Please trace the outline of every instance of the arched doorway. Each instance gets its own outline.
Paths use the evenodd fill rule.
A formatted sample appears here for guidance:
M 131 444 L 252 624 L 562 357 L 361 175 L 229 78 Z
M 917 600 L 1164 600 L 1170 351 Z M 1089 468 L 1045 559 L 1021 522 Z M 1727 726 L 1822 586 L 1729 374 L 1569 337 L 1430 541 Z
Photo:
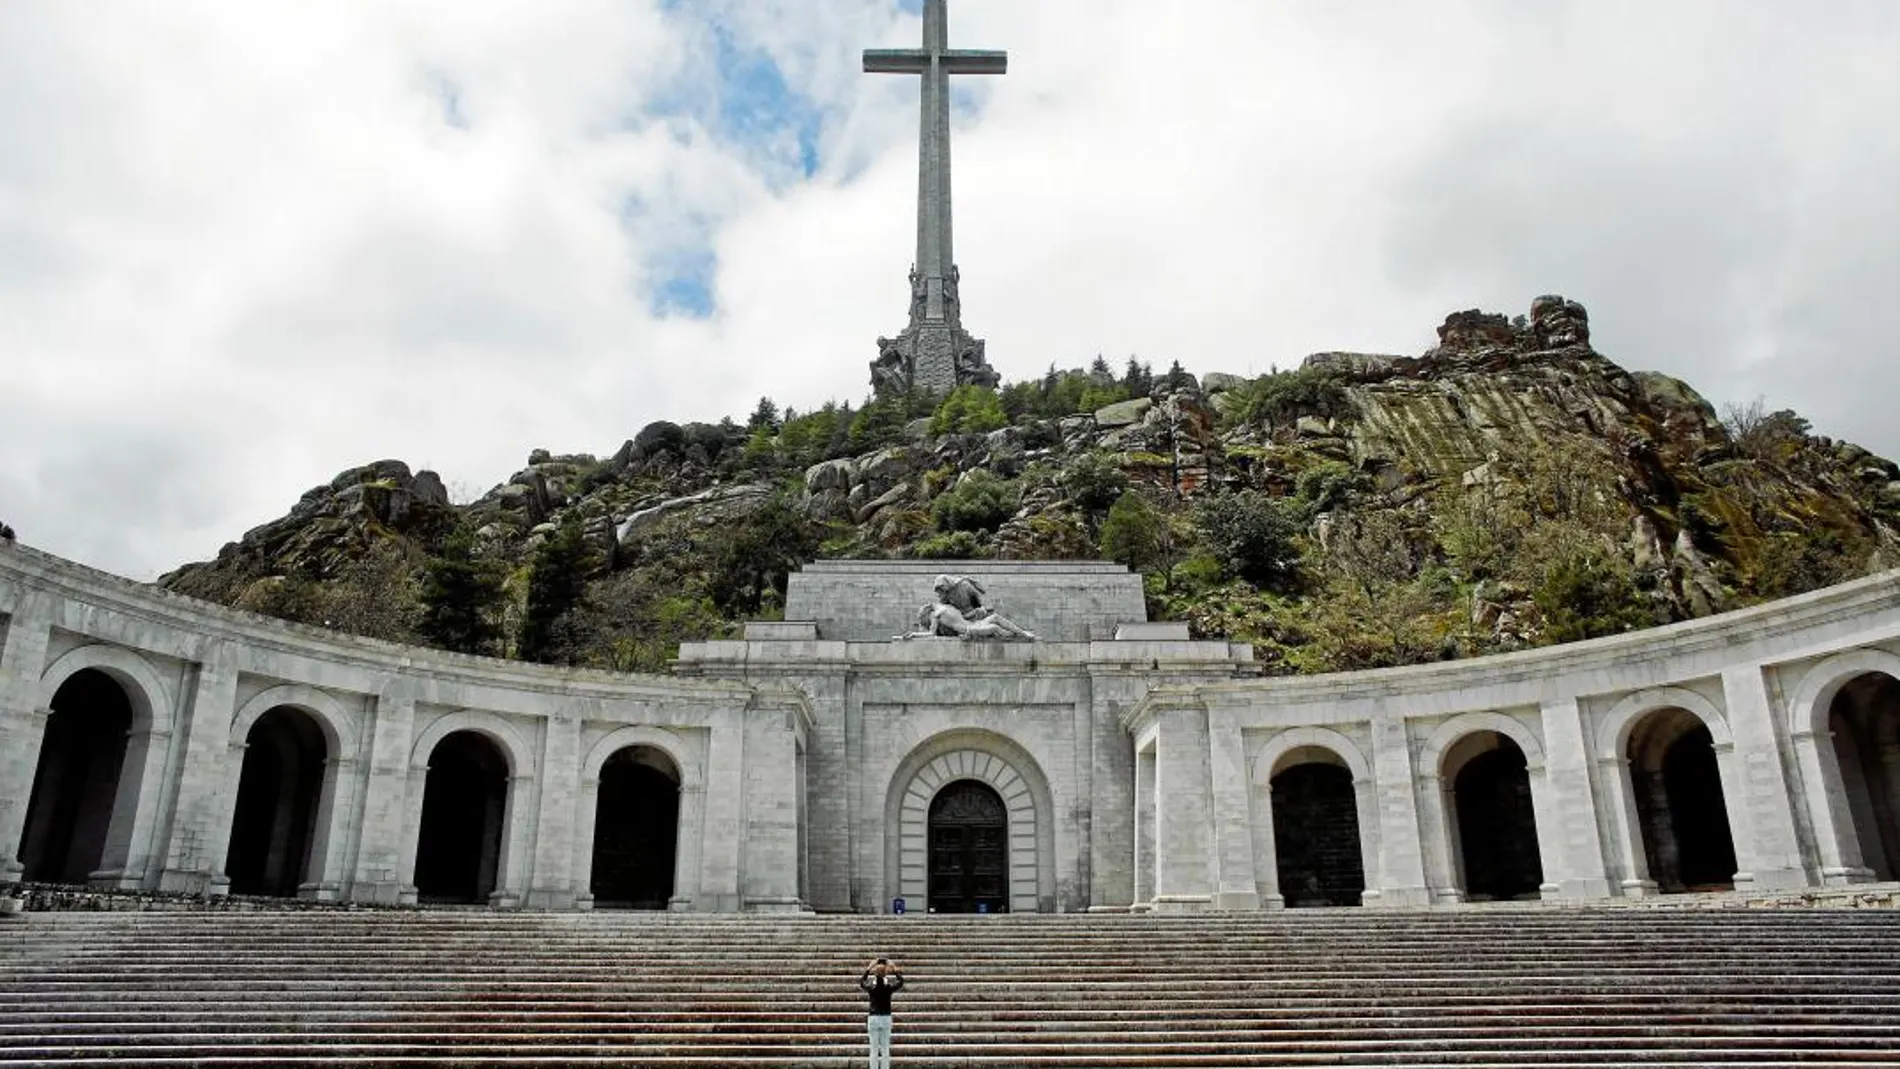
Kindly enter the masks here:
M 636 746 L 617 751 L 602 765 L 598 789 L 590 890 L 597 908 L 665 909 L 674 894 L 681 774 L 670 758 L 654 747 Z
M 19 858 L 27 881 L 82 884 L 99 868 L 113 820 L 134 712 L 124 688 L 103 671 L 87 669 L 75 673 L 57 689 L 51 704 L 24 823 Z
M 1720 775 L 1710 731 L 1697 716 L 1683 709 L 1665 709 L 1649 714 L 1630 734 L 1627 757 L 1650 878 L 1666 893 L 1731 889 L 1737 864 Z
M 1885 673 L 1873 672 L 1859 676 L 1842 686 L 1829 707 L 1828 725 L 1863 864 L 1873 871 L 1875 880 L 1889 881 L 1900 878 L 1900 682 Z
M 435 747 L 430 756 L 417 846 L 415 880 L 419 900 L 432 902 L 482 903 L 494 892 L 505 832 L 509 770 L 506 758 L 494 742 L 478 732 L 464 730 L 448 734 Z
M 1479 731 L 1463 737 L 1446 752 L 1444 774 L 1451 787 L 1462 888 L 1467 899 L 1477 901 L 1535 898 L 1544 879 L 1526 755 L 1514 740 L 1496 731 Z
M 1008 911 L 1008 817 L 1002 797 L 986 784 L 966 779 L 947 784 L 931 801 L 928 819 L 928 904 L 932 913 L 999 913 Z
M 283 705 L 260 716 L 247 733 L 226 867 L 234 894 L 294 897 L 302 884 L 309 881 L 310 854 L 324 785 L 328 749 L 322 729 L 309 713 Z
M 1307 755 L 1273 773 L 1270 783 L 1279 892 L 1288 907 L 1359 906 L 1366 885 L 1353 774 L 1331 753 L 1308 748 Z

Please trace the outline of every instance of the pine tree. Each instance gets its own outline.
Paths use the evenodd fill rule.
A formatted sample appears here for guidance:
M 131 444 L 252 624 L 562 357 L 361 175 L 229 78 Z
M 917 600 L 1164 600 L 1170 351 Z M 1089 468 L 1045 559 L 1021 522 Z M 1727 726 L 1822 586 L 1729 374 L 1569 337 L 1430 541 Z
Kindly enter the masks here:
M 497 618 L 503 598 L 504 566 L 499 562 L 477 557 L 473 533 L 460 527 L 444 540 L 440 552 L 425 563 L 418 598 L 422 612 L 415 629 L 428 641 L 441 648 L 471 654 L 493 654 L 502 632 Z
M 748 430 L 756 431 L 762 427 L 775 432 L 779 426 L 779 414 L 776 404 L 768 397 L 762 397 L 747 423 Z M 790 418 L 789 410 L 786 415 Z
M 529 581 L 526 610 L 517 648 L 520 659 L 545 663 L 570 663 L 577 651 L 566 626 L 569 616 L 584 601 L 586 580 L 595 565 L 594 555 L 587 543 L 578 518 L 571 518 L 536 550 Z

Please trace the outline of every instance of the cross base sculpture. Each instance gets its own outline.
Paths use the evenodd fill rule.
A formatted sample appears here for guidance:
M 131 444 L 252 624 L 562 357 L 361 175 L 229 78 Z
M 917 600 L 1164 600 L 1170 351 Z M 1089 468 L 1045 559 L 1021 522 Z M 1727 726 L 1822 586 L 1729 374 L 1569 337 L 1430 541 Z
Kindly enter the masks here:
M 921 49 L 865 51 L 865 72 L 920 75 L 921 99 L 917 256 L 910 273 L 910 324 L 895 338 L 878 338 L 878 357 L 871 365 L 873 387 L 880 394 L 917 391 L 941 395 L 962 384 L 994 388 L 1001 379 L 985 359 L 984 342 L 962 329 L 952 234 L 949 77 L 956 74 L 1005 74 L 1008 60 L 1004 52 L 949 49 L 946 0 L 926 0 L 923 13 L 924 39 Z

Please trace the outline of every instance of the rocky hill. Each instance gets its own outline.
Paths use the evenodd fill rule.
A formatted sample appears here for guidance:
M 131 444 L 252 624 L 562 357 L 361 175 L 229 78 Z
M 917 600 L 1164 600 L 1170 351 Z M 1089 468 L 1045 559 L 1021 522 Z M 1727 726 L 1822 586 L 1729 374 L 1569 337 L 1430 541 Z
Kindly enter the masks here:
M 1855 446 L 1815 436 L 1796 414 L 1753 406 L 1719 416 L 1689 385 L 1659 374 L 1626 371 L 1592 349 L 1585 309 L 1560 297 L 1539 297 L 1526 317 L 1460 311 L 1444 321 L 1437 346 L 1416 357 L 1328 352 L 1259 379 L 1096 365 L 990 390 L 964 386 L 944 400 L 889 396 L 797 414 L 764 402 L 745 424 L 651 424 L 611 456 L 532 454 L 523 469 L 472 503 L 452 504 L 436 476 L 390 460 L 352 469 L 305 494 L 288 515 L 159 580 L 176 590 L 281 616 L 399 640 L 629 670 L 661 670 L 680 641 L 725 634 L 738 620 L 777 612 L 786 572 L 817 556 L 1072 558 L 1110 556 L 1146 575 L 1153 614 L 1253 642 L 1269 671 L 1325 671 L 1463 656 L 1647 627 L 1800 592 L 1900 563 L 1900 468 Z

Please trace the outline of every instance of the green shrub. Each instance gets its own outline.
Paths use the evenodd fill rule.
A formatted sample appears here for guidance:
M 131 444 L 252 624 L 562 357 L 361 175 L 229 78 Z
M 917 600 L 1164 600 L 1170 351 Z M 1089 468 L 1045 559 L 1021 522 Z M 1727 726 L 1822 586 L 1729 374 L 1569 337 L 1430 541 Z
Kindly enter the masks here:
M 1058 475 L 1057 483 L 1069 498 L 1087 514 L 1098 515 L 1110 509 L 1127 492 L 1128 480 L 1119 463 L 1110 456 L 1100 453 L 1088 453 L 1077 458 Z
M 1303 369 L 1264 375 L 1241 388 L 1238 418 L 1245 423 L 1285 425 L 1305 415 L 1326 418 L 1350 414 L 1345 380 L 1334 372 L 1317 369 Z
M 973 532 L 993 530 L 1014 515 L 1019 506 L 1019 491 L 1017 485 L 984 469 L 975 469 L 963 476 L 954 487 L 937 497 L 932 506 L 932 513 L 940 530 Z
M 974 385 L 967 385 L 954 388 L 938 406 L 930 424 L 931 433 L 937 435 L 957 433 L 985 433 L 1007 426 L 1009 422 L 1000 398 L 993 390 Z
M 1104 556 L 1140 572 L 1151 571 L 1163 562 L 1167 546 L 1167 518 L 1138 493 L 1125 492 L 1115 501 L 1102 525 L 1100 537 L 1100 548 Z
M 1301 527 L 1298 504 L 1251 490 L 1206 499 L 1197 510 L 1197 521 L 1208 543 L 1228 574 L 1263 588 L 1283 589 L 1293 584 L 1301 557 L 1294 541 Z
M 982 558 L 988 555 L 987 549 L 976 535 L 968 531 L 952 531 L 926 537 L 912 544 L 911 557 L 918 559 L 944 559 L 949 560 Z

